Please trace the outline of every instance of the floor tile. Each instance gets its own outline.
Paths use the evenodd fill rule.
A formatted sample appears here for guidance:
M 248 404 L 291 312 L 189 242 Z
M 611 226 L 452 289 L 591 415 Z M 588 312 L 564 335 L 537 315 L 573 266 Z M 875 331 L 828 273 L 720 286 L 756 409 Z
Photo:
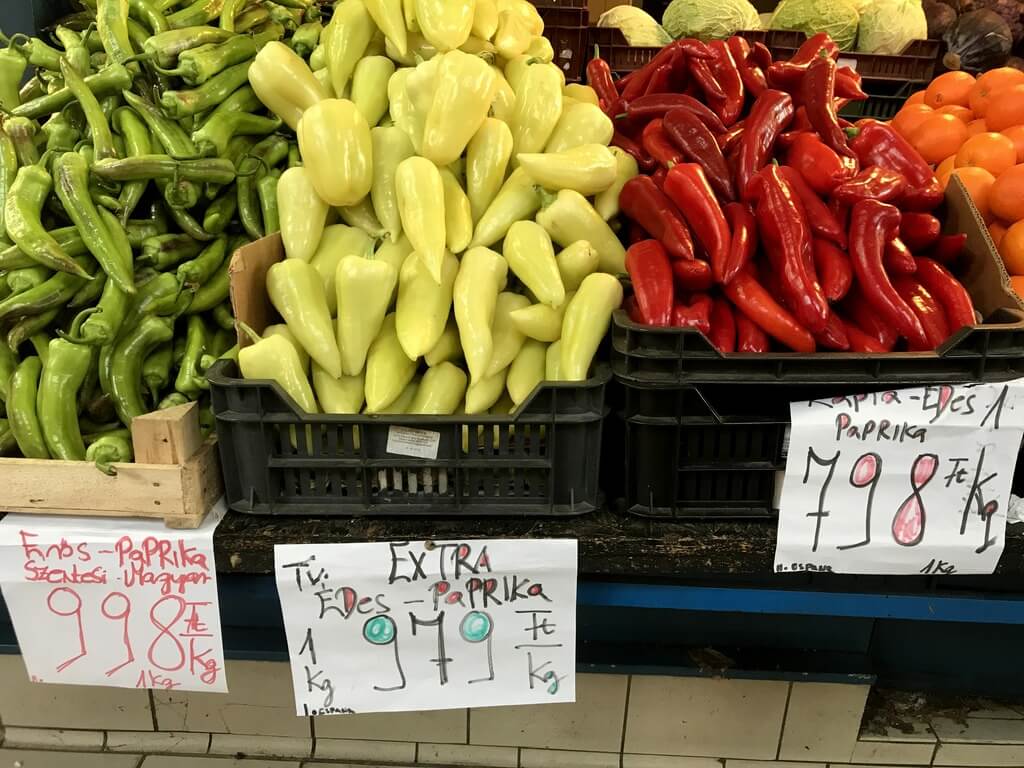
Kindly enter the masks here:
M 1010 719 L 1020 719 L 1024 718 L 1024 713 L 1006 706 L 994 703 L 986 703 L 977 709 L 969 711 L 967 716 L 971 718 Z
M 656 755 L 624 754 L 622 758 L 622 768 L 722 768 L 721 761 L 710 758 Z
M 140 768 L 300 768 L 300 763 L 296 761 L 272 761 L 261 759 L 245 759 L 175 756 L 147 756 Z
M 592 752 L 525 748 L 520 750 L 520 768 L 619 768 L 620 757 L 618 753 Z
M 941 742 L 950 743 L 995 744 L 1024 744 L 1024 720 L 991 719 L 971 717 L 964 722 L 948 718 L 933 718 L 930 723 L 936 735 Z
M 494 768 L 518 768 L 518 750 L 510 747 L 463 745 L 420 744 L 418 750 L 418 762 L 424 764 L 443 765 L 447 766 L 451 765 Z
M 858 738 L 862 741 L 883 741 L 906 742 L 917 742 L 934 744 L 937 740 L 929 724 L 924 720 L 914 722 L 909 724 L 909 730 L 892 727 L 887 727 L 882 734 L 866 731 L 861 732 Z
M 935 742 L 923 742 L 871 741 L 858 740 L 854 748 L 851 759 L 855 763 L 885 764 L 890 765 L 930 765 L 935 749 Z
M 0 749 L 0 768 L 70 768 L 137 768 L 140 758 L 135 755 L 113 755 L 101 753 L 85 753 L 7 749 Z
M 729 759 L 725 761 L 725 768 L 826 768 L 825 763 L 811 763 L 779 761 L 750 761 Z
M 326 759 L 342 759 L 350 761 L 356 760 L 370 762 L 375 761 L 387 763 L 414 763 L 416 758 L 416 744 L 411 742 L 356 740 L 352 739 L 326 739 L 318 737 L 316 740 L 314 757 L 319 760 Z
M 795 682 L 792 686 L 779 755 L 779 760 L 849 762 L 859 733 L 865 705 L 870 686 L 840 684 Z
M 467 740 L 467 710 L 463 709 L 396 713 L 338 715 L 314 718 L 316 738 L 336 738 L 465 744 Z
M 239 734 L 216 734 L 212 734 L 209 750 L 210 755 L 221 755 L 245 757 L 275 757 L 305 759 L 312 756 L 313 745 L 312 738 L 269 736 L 259 736 Z
M 164 753 L 181 754 L 204 754 L 209 750 L 210 734 L 182 732 L 177 731 L 169 732 L 107 731 L 106 750 L 114 752 L 132 752 L 142 754 L 160 754 Z
M 28 728 L 13 726 L 7 726 L 1 730 L 4 747 L 26 749 L 50 749 L 68 751 L 89 751 L 98 752 L 102 750 L 104 742 L 104 733 L 100 731 Z
M 1024 765 L 1024 747 L 1016 745 L 947 744 L 943 743 L 938 746 L 933 764 L 937 766 L 982 766 L 986 767 L 1007 766 L 1019 766 Z

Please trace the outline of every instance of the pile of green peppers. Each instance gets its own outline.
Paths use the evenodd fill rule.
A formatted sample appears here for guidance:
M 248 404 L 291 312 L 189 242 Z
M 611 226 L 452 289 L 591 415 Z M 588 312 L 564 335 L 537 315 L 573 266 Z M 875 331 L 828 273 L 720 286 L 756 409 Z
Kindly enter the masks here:
M 241 245 L 278 230 L 276 178 L 299 158 L 293 136 L 279 131 L 282 121 L 265 111 L 248 83 L 248 65 L 266 42 L 285 39 L 305 57 L 313 51 L 322 29 L 317 6 L 303 0 L 84 0 L 83 9 L 36 37 L 0 35 L 0 313 L 0 455 L 90 461 L 109 474 L 114 463 L 132 460 L 130 427 L 134 416 L 199 400 L 203 429 L 212 429 L 204 372 L 216 359 L 238 355 L 228 292 L 230 255 Z

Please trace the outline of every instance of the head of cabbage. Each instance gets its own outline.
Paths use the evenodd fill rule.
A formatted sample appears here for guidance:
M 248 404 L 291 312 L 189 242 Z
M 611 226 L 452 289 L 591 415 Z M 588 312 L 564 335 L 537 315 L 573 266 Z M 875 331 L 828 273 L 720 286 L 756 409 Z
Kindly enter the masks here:
M 760 24 L 757 11 L 748 0 L 672 0 L 663 14 L 662 25 L 673 38 L 694 37 L 705 40 L 726 38 L 741 30 L 760 29 Z
M 852 0 L 782 0 L 776 8 L 770 28 L 801 31 L 810 36 L 820 32 L 827 32 L 842 51 L 852 49 L 857 36 L 859 16 Z
M 910 41 L 921 39 L 926 39 L 928 35 L 927 20 L 920 0 L 873 0 L 862 12 L 861 23 L 856 50 L 869 53 L 894 55 L 901 53 Z

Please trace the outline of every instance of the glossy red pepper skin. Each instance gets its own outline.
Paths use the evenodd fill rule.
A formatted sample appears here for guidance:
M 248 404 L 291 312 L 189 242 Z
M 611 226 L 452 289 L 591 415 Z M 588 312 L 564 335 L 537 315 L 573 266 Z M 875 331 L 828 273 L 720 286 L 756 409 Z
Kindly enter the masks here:
M 694 259 L 694 250 L 691 235 L 680 213 L 651 177 L 640 175 L 629 180 L 623 187 L 619 197 L 620 208 L 627 217 L 641 226 L 656 240 L 661 243 L 672 259 Z
M 834 311 L 830 310 L 827 322 L 824 328 L 819 332 L 815 334 L 816 341 L 820 347 L 835 351 L 845 351 L 850 348 L 850 344 L 845 324 L 842 320 Z
M 744 133 L 739 143 L 735 178 L 737 192 L 743 200 L 750 200 L 747 187 L 754 175 L 768 162 L 771 157 L 777 137 L 786 129 L 793 117 L 793 101 L 789 95 L 781 91 L 769 89 L 763 92 L 754 103 L 745 121 Z
M 611 71 L 607 62 L 600 58 L 593 58 L 588 62 L 586 67 L 587 81 L 598 96 L 601 108 L 606 115 L 614 119 L 621 111 L 621 99 L 615 86 Z
M 639 307 L 635 296 L 629 295 L 623 301 L 623 308 L 632 322 L 639 324 L 644 324 L 643 320 L 640 314 Z
M 833 213 L 822 199 L 805 181 L 802 175 L 795 169 L 789 166 L 779 166 L 781 174 L 787 181 L 803 207 L 811 229 L 814 235 L 834 242 L 841 248 L 845 248 L 847 239 L 845 230 Z
M 695 258 L 691 260 L 674 260 L 671 264 L 677 287 L 683 292 L 701 292 L 710 289 L 714 283 L 714 278 L 710 265 L 703 259 Z
M 910 212 L 903 212 L 900 227 L 900 238 L 912 252 L 919 253 L 934 245 L 941 235 L 941 222 L 934 216 L 928 213 Z M 966 233 L 962 236 L 966 240 Z
M 705 335 L 709 335 L 711 328 L 711 321 L 712 299 L 704 293 L 691 296 L 689 304 L 678 302 L 672 309 L 672 326 L 698 330 Z
M 877 166 L 900 174 L 906 179 L 907 187 L 900 201 L 901 208 L 913 211 L 930 211 L 943 201 L 943 190 L 933 171 L 916 150 L 888 124 L 873 120 L 862 120 L 857 122 L 856 135 L 848 144 L 857 155 L 862 167 Z
M 626 252 L 625 261 L 626 269 L 631 280 L 637 303 L 639 315 L 643 323 L 655 326 L 667 326 L 671 323 L 674 303 L 674 288 L 672 271 L 665 250 L 657 240 L 647 240 L 632 244 Z
M 843 299 L 849 291 L 852 282 L 853 274 L 849 256 L 832 242 L 818 238 L 814 238 L 813 245 L 813 254 L 817 275 L 826 299 L 833 302 Z
M 769 48 L 763 42 L 756 42 L 750 48 L 750 52 L 747 58 L 749 62 L 757 66 L 763 71 L 767 69 L 773 62 L 773 57 Z
M 789 60 L 792 64 L 809 64 L 819 58 L 823 50 L 827 57 L 834 59 L 838 58 L 840 51 L 838 46 L 827 33 L 821 32 L 807 38 Z
M 940 236 L 933 246 L 927 256 L 943 265 L 954 265 L 961 255 L 966 244 L 967 237 L 966 233 L 958 233 L 956 234 Z
M 862 77 L 849 67 L 841 67 L 836 70 L 835 85 L 834 93 L 837 98 L 844 99 L 851 101 L 862 101 L 869 98 L 868 94 L 862 90 Z
M 732 308 L 728 301 L 720 297 L 714 299 L 710 315 L 711 327 L 708 340 L 722 353 L 730 353 L 736 350 L 736 324 Z
M 663 166 L 658 166 L 649 178 L 653 181 L 659 190 L 663 190 L 665 179 L 667 175 L 667 168 Z
M 726 42 L 733 59 L 737 66 L 745 90 L 756 97 L 767 88 L 767 83 L 763 69 L 756 63 L 750 60 L 751 50 L 749 43 L 743 38 L 738 36 L 732 36 Z
M 688 64 L 688 71 L 694 82 L 715 111 L 721 117 L 721 106 L 726 98 L 726 94 L 722 86 L 718 81 L 713 71 L 709 60 L 701 59 L 689 59 Z
M 809 121 L 824 143 L 835 152 L 842 155 L 853 154 L 847 145 L 847 136 L 838 123 L 838 116 L 834 103 L 836 64 L 831 58 L 820 56 L 810 63 L 801 84 L 801 96 Z
M 645 151 L 641 145 L 625 134 L 615 129 L 611 144 L 621 149 L 633 157 L 637 162 L 640 169 L 648 173 L 656 167 L 656 163 L 652 157 Z
M 734 315 L 736 327 L 736 352 L 761 353 L 769 352 L 770 347 L 769 337 L 760 327 L 741 312 L 737 310 Z
M 949 337 L 949 328 L 944 311 L 939 303 L 924 286 L 912 277 L 908 276 L 900 276 L 894 280 L 894 286 L 901 297 L 912 309 L 923 327 L 927 341 L 926 349 L 916 349 L 911 345 L 911 351 L 922 351 L 935 349 Z
M 813 334 L 823 330 L 828 320 L 828 304 L 814 270 L 811 229 L 802 205 L 778 166 L 770 165 L 761 170 L 752 180 L 751 189 L 756 199 L 755 212 L 759 237 L 774 272 L 778 278 L 782 302 L 790 307 L 799 322 Z
M 670 167 L 685 160 L 684 155 L 669 138 L 664 129 L 662 119 L 658 118 L 649 122 L 644 128 L 641 135 L 641 143 L 645 151 L 659 164 L 666 167 Z
M 850 346 L 849 351 L 858 353 L 875 354 L 879 354 L 890 351 L 874 337 L 864 331 L 849 321 L 845 321 L 845 329 Z
M 853 178 L 858 172 L 859 164 L 856 158 L 841 156 L 822 142 L 817 136 L 809 132 L 800 132 L 795 135 L 789 147 L 787 155 L 787 163 L 797 171 L 811 188 L 820 196 L 827 197 L 842 183 Z
M 731 232 L 730 249 L 723 275 L 724 282 L 728 282 L 746 266 L 752 259 L 758 244 L 756 220 L 748 205 L 735 202 L 725 205 L 723 210 Z
M 884 259 L 884 264 L 887 271 L 891 276 L 902 275 L 910 275 L 916 272 L 916 264 L 912 253 L 898 236 L 886 243 Z
M 884 322 L 889 324 L 914 347 L 924 347 L 927 343 L 923 328 L 913 311 L 895 290 L 884 267 L 885 245 L 894 238 L 899 229 L 900 213 L 896 207 L 874 200 L 863 200 L 855 204 L 851 212 L 850 233 L 850 255 L 858 285 L 868 303 L 872 306 Z
M 688 109 L 699 117 L 713 133 L 723 133 L 727 130 L 719 117 L 707 106 L 694 97 L 680 93 L 658 94 L 645 95 L 625 104 L 625 114 L 628 120 L 642 121 L 664 116 L 669 111 L 680 108 Z
M 740 312 L 770 336 L 796 352 L 811 353 L 816 349 L 815 339 L 786 309 L 776 302 L 769 292 L 754 278 L 748 268 L 723 288 L 724 292 Z
M 895 329 L 883 320 L 880 316 L 867 301 L 862 291 L 854 284 L 845 300 L 843 306 L 853 324 L 862 331 L 874 339 L 884 352 L 891 351 L 895 346 L 899 338 Z
M 694 234 L 708 256 L 716 282 L 723 282 L 731 246 L 731 236 L 725 216 L 701 167 L 695 163 L 681 163 L 670 168 L 664 184 L 664 192 L 682 213 Z
M 767 84 L 770 89 L 776 89 L 784 91 L 800 98 L 802 82 L 807 70 L 808 64 L 798 64 L 791 61 L 775 61 L 765 71 Z
M 711 69 L 724 94 L 718 113 L 724 124 L 728 127 L 735 123 L 743 111 L 745 100 L 745 90 L 742 77 L 738 65 L 727 44 L 724 40 L 712 40 L 707 44 L 713 55 L 711 62 Z
M 934 260 L 918 256 L 916 279 L 930 292 L 943 308 L 950 332 L 955 332 L 965 326 L 973 326 L 976 322 L 973 304 L 965 287 L 944 267 Z
M 651 239 L 651 235 L 641 226 L 637 222 L 630 221 L 628 224 L 627 239 L 630 246 L 640 242 Z
M 671 60 L 657 67 L 653 73 L 647 84 L 644 95 L 657 94 L 667 92 L 671 89 L 671 83 L 675 65 Z
M 860 201 L 871 200 L 885 203 L 894 201 L 902 197 L 908 186 L 906 178 L 898 172 L 877 166 L 872 166 L 866 168 L 851 179 L 840 184 L 832 193 L 834 199 L 843 204 L 852 205 Z
M 723 155 L 727 154 L 737 146 L 743 134 L 745 121 L 741 120 L 734 124 L 729 130 L 724 133 L 716 135 L 716 140 Z
M 724 156 L 713 134 L 697 116 L 685 109 L 676 109 L 667 113 L 663 119 L 663 130 L 688 161 L 695 162 L 703 168 L 709 182 L 719 197 L 733 201 L 735 197 L 731 175 Z

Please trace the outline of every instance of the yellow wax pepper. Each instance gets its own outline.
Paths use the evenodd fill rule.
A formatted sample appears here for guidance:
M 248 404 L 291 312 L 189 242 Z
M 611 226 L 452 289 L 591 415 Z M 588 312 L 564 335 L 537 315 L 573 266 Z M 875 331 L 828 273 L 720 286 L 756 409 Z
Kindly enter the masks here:
M 443 362 L 438 365 L 430 368 L 422 377 L 413 400 L 406 412 L 411 414 L 448 415 L 454 413 L 462 401 L 467 388 L 467 378 L 464 371 L 450 362 Z
M 445 212 L 446 246 L 452 253 L 459 254 L 463 252 L 472 238 L 473 226 L 470 204 L 465 192 L 454 174 L 446 168 L 440 171 L 444 187 L 444 206 Z
M 407 236 L 403 234 L 394 244 L 388 240 L 382 242 L 372 256 L 373 260 L 385 261 L 395 269 L 396 274 L 400 272 L 401 268 L 409 254 L 413 252 L 413 247 Z M 397 281 L 393 288 L 389 306 L 393 306 L 397 295 Z
M 293 399 L 298 407 L 305 412 L 317 413 L 316 401 L 304 370 L 301 366 L 295 347 L 287 340 L 280 335 L 262 339 L 243 327 L 254 339 L 255 343 L 239 350 L 238 361 L 240 370 L 244 379 L 265 379 L 275 381 Z
M 493 117 L 507 124 L 513 119 L 515 107 L 515 93 L 503 74 L 502 70 L 492 65 L 492 71 L 495 75 L 495 87 L 490 110 Z
M 328 67 L 335 96 L 340 96 L 344 93 L 357 64 L 364 55 L 367 48 L 377 30 L 376 26 L 363 0 L 345 0 L 335 6 L 333 17 L 323 32 Z
M 328 204 L 322 200 L 316 192 L 307 169 L 303 165 L 286 169 L 278 180 L 277 195 L 279 210 L 281 235 L 287 257 L 309 261 L 315 252 L 323 232 L 329 208 Z
M 441 337 L 437 343 L 424 357 L 424 361 L 428 366 L 432 367 L 446 361 L 454 361 L 462 358 L 462 351 L 459 330 L 453 317 L 449 317 Z
M 593 88 L 587 85 L 576 83 L 569 83 L 563 87 L 563 95 L 568 98 L 571 98 L 579 102 L 588 103 L 599 107 L 599 98 Z
M 595 104 L 584 102 L 576 102 L 565 106 L 545 148 L 545 152 L 554 153 L 589 144 L 596 144 L 607 146 L 613 137 L 614 127 L 610 118 Z
M 476 225 L 470 247 L 479 245 L 490 246 L 504 237 L 513 223 L 532 217 L 540 209 L 541 198 L 536 186 L 523 169 L 516 169 L 504 183 Z
M 515 110 L 511 126 L 515 154 L 538 152 L 542 151 L 550 137 L 562 111 L 562 80 L 560 71 L 551 64 L 535 63 L 528 66 L 515 90 L 516 96 Z
M 623 294 L 622 286 L 617 278 L 607 273 L 599 272 L 586 277 L 565 311 L 561 342 L 559 379 L 569 381 L 581 381 L 586 379 L 593 357 L 609 326 L 612 312 L 621 305 Z
M 370 127 L 376 126 L 388 110 L 387 84 L 395 71 L 395 64 L 387 56 L 370 56 L 364 58 L 357 64 L 352 78 L 351 99 Z
M 259 51 L 248 71 L 249 83 L 259 100 L 271 111 L 295 130 L 305 110 L 321 100 L 329 98 L 329 94 L 318 81 L 304 61 L 289 46 L 277 41 L 270 41 Z
M 508 264 L 502 256 L 488 248 L 475 247 L 465 253 L 460 264 L 453 291 L 453 303 L 460 344 L 473 382 L 478 382 L 486 376 L 493 352 L 492 328 L 498 295 L 505 287 L 507 282 Z
M 416 4 L 416 0 L 402 0 L 403 14 L 405 21 L 406 29 L 412 29 L 417 26 L 415 12 Z
M 353 205 L 340 207 L 336 209 L 342 220 L 349 226 L 360 228 L 368 235 L 374 238 L 382 238 L 388 233 L 378 219 L 372 205 L 372 201 L 369 194 L 357 203 Z
M 494 73 L 482 58 L 456 50 L 441 55 L 434 87 L 434 94 L 424 127 L 422 155 L 441 167 L 458 159 L 486 117 L 494 92 Z
M 369 128 L 366 121 L 351 101 L 339 99 L 328 99 L 315 104 L 306 111 L 299 125 L 298 136 L 300 151 L 314 187 L 321 198 L 330 205 L 343 206 L 355 204 L 370 192 L 373 178 L 372 147 Z
M 414 376 L 394 401 L 383 409 L 380 413 L 389 414 L 396 414 L 407 413 L 416 396 L 421 380 L 419 376 Z
M 373 251 L 373 239 L 360 228 L 341 224 L 326 227 L 320 242 L 310 262 L 319 275 L 323 284 L 329 312 L 333 316 L 337 310 L 336 273 L 339 262 L 346 256 L 353 255 L 368 259 Z
M 528 23 L 523 16 L 513 11 L 499 11 L 497 28 L 492 40 L 503 59 L 509 60 L 526 52 L 532 40 L 532 33 Z
M 523 402 L 544 379 L 547 344 L 533 339 L 527 338 L 515 359 L 510 366 L 506 384 L 509 395 L 516 406 Z
M 275 336 L 280 336 L 286 339 L 295 349 L 299 359 L 300 365 L 304 371 L 308 373 L 310 369 L 310 359 L 308 354 L 285 323 L 268 325 L 264 330 L 262 336 L 265 339 Z
M 395 183 L 395 175 L 398 165 L 404 160 L 415 155 L 412 144 L 405 132 L 397 126 L 371 128 L 372 151 L 374 160 L 373 179 L 370 195 L 374 211 L 378 219 L 392 242 L 397 242 L 402 233 L 402 224 L 398 207 Z
M 565 247 L 578 240 L 586 240 L 598 251 L 600 268 L 604 272 L 614 275 L 625 273 L 625 251 L 618 238 L 585 197 L 573 190 L 563 189 L 555 197 L 544 193 L 545 201 L 549 204 L 536 215 L 536 220 L 549 234 L 554 241 Z
M 446 236 L 443 180 L 437 167 L 425 158 L 414 156 L 402 161 L 397 167 L 395 177 L 396 195 L 403 230 L 435 283 L 440 284 L 442 280 L 442 268 L 446 254 Z
M 408 32 L 407 37 L 407 49 L 405 54 L 400 53 L 388 38 L 385 43 L 385 52 L 388 57 L 401 64 L 408 67 L 414 67 L 420 62 L 429 60 L 436 56 L 440 51 L 417 30 Z
M 540 36 L 534 36 L 526 51 L 526 54 L 539 61 L 550 63 L 554 60 L 554 51 L 550 42 L 546 37 Z
M 617 147 L 608 148 L 616 158 L 616 177 L 612 185 L 595 197 L 594 208 L 606 222 L 619 214 L 619 197 L 622 189 L 626 182 L 639 174 L 638 165 L 634 157 Z
M 568 245 L 556 255 L 556 261 L 563 284 L 567 292 L 577 290 L 585 277 L 599 269 L 599 255 L 587 240 L 578 240 Z
M 522 153 L 518 155 L 519 164 L 536 183 L 548 189 L 572 189 L 587 197 L 608 188 L 615 180 L 616 172 L 616 158 L 603 144 L 585 144 L 562 152 L 546 153 Z
M 364 0 L 367 11 L 376 25 L 403 56 L 406 52 L 407 46 L 407 33 L 402 4 L 402 0 Z
M 495 0 L 476 0 L 473 17 L 472 28 L 472 34 L 484 40 L 491 40 L 497 30 L 498 24 L 498 12 Z
M 526 28 L 529 32 L 531 36 L 541 35 L 544 30 L 544 24 L 542 19 L 535 7 L 531 3 L 526 0 L 495 0 L 499 13 L 510 11 L 523 20 Z
M 395 313 L 386 316 L 380 332 L 370 347 L 367 357 L 365 376 L 366 413 L 382 413 L 401 395 L 408 384 L 412 381 L 416 371 L 416 362 L 406 356 L 398 339 Z
M 504 66 L 503 73 L 507 82 L 514 91 L 518 89 L 524 75 L 531 64 L 536 63 L 534 59 L 529 54 L 523 53 L 507 61 Z
M 474 225 L 478 222 L 502 186 L 512 150 L 512 136 L 507 124 L 498 118 L 488 117 L 483 123 L 468 144 L 466 156 L 466 191 L 469 198 Z
M 444 251 L 440 283 L 435 282 L 418 252 L 414 251 L 406 260 L 399 274 L 399 290 L 396 314 L 397 332 L 400 344 L 408 357 L 415 359 L 431 351 L 442 336 L 452 305 L 454 284 L 459 268 L 459 262 L 450 252 Z
M 322 280 L 319 274 L 309 263 L 296 259 L 286 259 L 272 265 L 267 272 L 266 279 L 267 292 L 272 304 L 288 325 L 289 329 L 312 359 L 318 363 L 333 376 L 341 376 L 341 361 Z
M 493 345 L 491 360 L 487 370 L 487 378 L 507 368 L 515 358 L 525 339 L 524 335 L 518 329 L 511 319 L 510 315 L 513 311 L 529 306 L 530 300 L 525 296 L 509 292 L 500 292 L 497 298 L 492 329 Z
M 492 61 L 498 55 L 495 46 L 490 42 L 474 35 L 471 35 L 458 50 L 468 54 L 479 56 L 488 61 Z
M 526 337 L 545 342 L 553 342 L 558 340 L 561 336 L 564 313 L 568 303 L 575 292 L 566 293 L 565 301 L 557 307 L 553 308 L 545 304 L 533 304 L 527 307 L 510 312 L 510 318 L 515 325 Z
M 560 372 L 561 368 L 561 340 L 553 342 L 549 345 L 546 351 L 545 370 L 545 380 L 550 381 L 557 381 L 561 380 Z
M 477 383 L 472 384 L 466 391 L 464 410 L 466 414 L 477 414 L 484 413 L 495 404 L 504 392 L 508 370 L 506 366 L 496 373 L 483 379 Z
M 503 254 L 511 270 L 519 279 L 536 297 L 539 302 L 552 307 L 558 307 L 564 302 L 565 292 L 558 269 L 550 236 L 542 227 L 533 221 L 525 220 L 515 222 L 509 229 L 503 243 Z
M 342 258 L 337 265 L 335 282 L 337 298 L 337 340 L 340 347 L 342 372 L 353 377 L 362 371 L 370 345 L 380 332 L 397 281 L 398 273 L 388 262 L 364 258 L 356 255 L 349 255 Z
M 337 378 L 330 376 L 319 364 L 314 364 L 312 372 L 313 388 L 324 413 L 335 414 L 356 414 L 361 411 L 364 399 L 365 376 L 361 373 L 355 376 L 349 376 L 343 375 Z
M 463 44 L 472 30 L 475 7 L 475 0 L 416 0 L 416 20 L 425 37 L 441 51 L 449 51 L 457 48 Z
M 364 52 L 364 57 L 385 55 L 388 47 L 388 37 L 378 28 Z

